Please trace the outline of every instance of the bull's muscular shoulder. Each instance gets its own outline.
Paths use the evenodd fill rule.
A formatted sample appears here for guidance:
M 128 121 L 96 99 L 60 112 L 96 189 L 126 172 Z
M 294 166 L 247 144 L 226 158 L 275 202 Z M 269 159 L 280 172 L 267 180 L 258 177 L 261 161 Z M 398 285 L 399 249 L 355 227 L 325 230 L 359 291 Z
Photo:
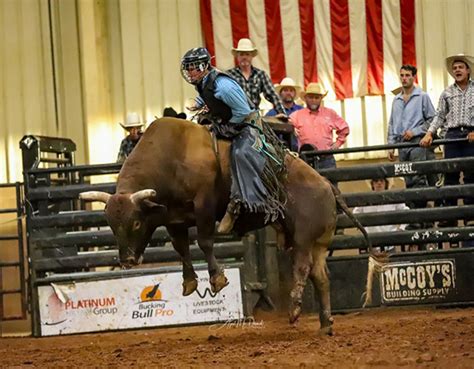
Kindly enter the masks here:
M 194 146 L 210 146 L 212 142 L 210 138 L 210 133 L 206 128 L 195 123 L 182 119 L 168 117 L 164 117 L 154 121 L 146 130 L 140 141 L 147 143 L 148 145 L 142 144 L 139 146 L 148 146 L 152 144 L 156 146 L 165 147 L 173 152 L 174 149 L 183 150 L 186 146 L 191 144 Z

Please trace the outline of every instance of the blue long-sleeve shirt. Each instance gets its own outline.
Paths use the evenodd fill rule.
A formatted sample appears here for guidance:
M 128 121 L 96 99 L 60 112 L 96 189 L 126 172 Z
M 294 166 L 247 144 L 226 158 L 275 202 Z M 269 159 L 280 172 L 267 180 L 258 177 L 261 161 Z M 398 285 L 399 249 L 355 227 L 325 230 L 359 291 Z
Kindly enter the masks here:
M 395 143 L 403 141 L 403 133 L 408 130 L 413 132 L 413 137 L 420 136 L 425 134 L 436 113 L 433 105 L 428 95 L 419 87 L 415 87 L 408 101 L 406 103 L 403 98 L 403 92 L 397 95 L 394 99 L 388 128 L 388 135 L 387 140 L 389 144 Z
M 232 116 L 229 122 L 234 123 L 242 123 L 247 116 L 255 110 L 251 109 L 244 91 L 240 85 L 230 77 L 219 75 L 215 81 L 215 97 L 223 101 L 226 105 L 230 107 L 232 112 Z M 204 106 L 205 104 L 201 97 L 197 97 L 197 102 L 200 106 Z

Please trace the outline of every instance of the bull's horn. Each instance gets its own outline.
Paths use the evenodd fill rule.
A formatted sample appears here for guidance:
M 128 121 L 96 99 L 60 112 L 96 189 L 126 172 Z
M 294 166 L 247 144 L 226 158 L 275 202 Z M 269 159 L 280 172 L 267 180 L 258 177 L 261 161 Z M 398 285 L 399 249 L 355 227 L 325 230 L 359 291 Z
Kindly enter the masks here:
M 79 198 L 83 200 L 90 201 L 99 201 L 104 203 L 108 203 L 107 202 L 111 196 L 111 194 L 105 192 L 97 191 L 90 191 L 86 192 L 83 192 L 79 194 Z
M 130 198 L 132 202 L 133 203 L 139 205 L 143 200 L 151 198 L 156 196 L 156 191 L 152 189 L 144 189 L 146 190 L 141 190 L 136 192 L 132 194 Z

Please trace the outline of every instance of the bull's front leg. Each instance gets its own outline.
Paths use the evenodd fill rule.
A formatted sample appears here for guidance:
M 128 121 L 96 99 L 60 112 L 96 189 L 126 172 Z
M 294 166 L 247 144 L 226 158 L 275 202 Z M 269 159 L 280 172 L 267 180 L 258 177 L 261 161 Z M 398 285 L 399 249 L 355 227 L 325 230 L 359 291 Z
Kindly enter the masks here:
M 183 296 L 187 296 L 191 294 L 196 290 L 198 285 L 197 276 L 194 270 L 190 253 L 189 247 L 189 243 L 188 228 L 184 225 L 168 225 L 167 228 L 169 234 L 174 248 L 180 255 L 182 260 L 183 272 Z
M 198 201 L 195 202 L 195 212 L 198 237 L 197 238 L 198 244 L 205 256 L 207 262 L 210 279 L 210 283 L 212 292 L 217 293 L 229 284 L 223 270 L 219 265 L 215 256 L 213 248 L 214 244 L 214 235 L 216 218 L 213 211 L 214 207 L 214 203 L 210 200 L 206 201 Z

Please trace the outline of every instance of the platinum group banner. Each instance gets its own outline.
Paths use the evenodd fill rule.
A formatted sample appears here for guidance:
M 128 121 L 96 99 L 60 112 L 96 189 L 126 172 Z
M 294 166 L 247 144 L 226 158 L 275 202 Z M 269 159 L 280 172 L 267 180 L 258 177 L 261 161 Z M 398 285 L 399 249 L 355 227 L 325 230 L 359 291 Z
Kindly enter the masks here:
M 182 296 L 182 276 L 180 272 L 115 279 L 67 284 L 54 284 L 39 287 L 39 296 L 41 331 L 43 336 L 136 328 L 238 320 L 243 319 L 243 310 L 240 275 L 238 267 L 224 270 L 230 284 L 215 295 L 210 289 L 208 271 L 197 271 L 198 279 L 198 290 L 186 297 Z

